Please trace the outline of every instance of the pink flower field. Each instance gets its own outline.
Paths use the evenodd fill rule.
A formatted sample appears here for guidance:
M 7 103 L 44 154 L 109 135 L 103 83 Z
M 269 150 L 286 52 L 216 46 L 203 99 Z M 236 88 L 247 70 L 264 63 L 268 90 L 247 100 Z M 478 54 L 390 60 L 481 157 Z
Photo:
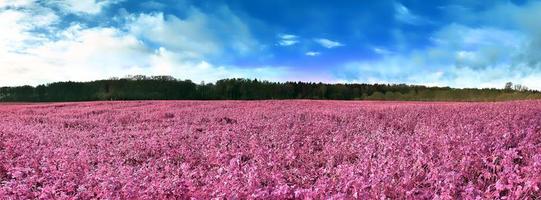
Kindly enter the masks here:
M 286 100 L 282 101 L 147 101 L 37 104 L 0 104 L 0 199 L 276 199 L 537 199 L 541 197 L 541 101 L 523 101 L 492 103 L 438 103 Z

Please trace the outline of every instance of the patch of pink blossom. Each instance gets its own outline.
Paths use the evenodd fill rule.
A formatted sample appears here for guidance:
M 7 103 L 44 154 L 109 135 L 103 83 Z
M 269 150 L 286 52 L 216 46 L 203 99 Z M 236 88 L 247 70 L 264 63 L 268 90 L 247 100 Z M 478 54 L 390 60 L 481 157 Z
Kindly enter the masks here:
M 430 103 L 331 101 L 162 101 L 67 103 L 20 105 L 0 105 L 0 199 L 208 199 L 212 198 L 243 199 L 438 199 L 535 199 L 541 197 L 541 101 L 522 101 L 499 103 Z

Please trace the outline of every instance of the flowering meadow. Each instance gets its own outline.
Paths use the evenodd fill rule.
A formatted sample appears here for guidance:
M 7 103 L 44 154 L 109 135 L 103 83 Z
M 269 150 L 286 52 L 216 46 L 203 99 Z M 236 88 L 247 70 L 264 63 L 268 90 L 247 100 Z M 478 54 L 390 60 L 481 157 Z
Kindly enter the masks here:
M 0 104 L 0 199 L 276 199 L 537 199 L 541 197 L 541 101 L 522 101 L 491 103 L 449 103 L 285 100 L 281 101 L 144 101 L 35 104 Z

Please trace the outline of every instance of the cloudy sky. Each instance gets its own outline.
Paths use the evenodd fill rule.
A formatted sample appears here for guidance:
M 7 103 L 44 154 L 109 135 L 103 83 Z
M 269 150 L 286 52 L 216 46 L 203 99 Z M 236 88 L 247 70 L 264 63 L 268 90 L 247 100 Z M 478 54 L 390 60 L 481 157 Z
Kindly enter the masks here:
M 500 0 L 489 1 L 467 0 L 443 1 L 410 1 L 388 0 L 360 1 L 275 0 L 269 1 L 239 0 L 214 0 L 210 1 L 192 0 L 133 1 L 123 0 L 53 0 L 43 1 L 21 0 L 0 0 L 0 86 L 33 85 L 58 81 L 83 81 L 138 74 L 153 75 L 171 75 L 178 78 L 209 82 L 224 78 L 255 78 L 276 81 L 302 81 L 425 84 L 430 85 L 460 87 L 503 87 L 505 82 L 520 83 L 534 89 L 541 89 L 541 1 Z

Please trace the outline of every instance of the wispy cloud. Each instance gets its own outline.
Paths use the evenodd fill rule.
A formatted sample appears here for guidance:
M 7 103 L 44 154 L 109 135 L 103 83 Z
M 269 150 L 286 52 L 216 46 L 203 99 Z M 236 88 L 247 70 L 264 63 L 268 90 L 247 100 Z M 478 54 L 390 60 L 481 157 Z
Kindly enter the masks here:
M 233 65 L 228 65 L 213 61 L 214 57 L 223 58 L 224 51 L 229 56 L 240 55 L 258 48 L 246 25 L 236 16 L 227 9 L 220 11 L 221 17 L 212 17 L 194 8 L 182 19 L 159 12 L 148 14 L 142 13 L 125 15 L 124 23 L 116 27 L 90 26 L 81 22 L 74 21 L 65 27 L 56 27 L 64 22 L 62 17 L 65 11 L 49 8 L 57 6 L 48 4 L 44 6 L 31 3 L 25 4 L 16 4 L 0 1 L 0 18 L 0 74 L 5 75 L 0 81 L 0 86 L 10 86 L 30 84 L 34 85 L 56 81 L 84 81 L 107 78 L 114 76 L 121 77 L 131 74 L 162 75 L 172 75 L 179 78 L 197 81 L 214 81 L 219 79 L 236 77 L 265 79 L 280 81 L 288 78 L 288 67 L 267 65 L 256 65 L 248 67 L 240 67 Z M 209 27 L 227 27 L 237 31 L 221 31 L 208 32 Z
M 414 25 L 418 25 L 427 24 L 431 21 L 427 19 L 415 14 L 411 12 L 409 8 L 408 8 L 402 4 L 398 3 L 394 4 L 395 10 L 395 16 L 394 14 L 395 19 L 403 23 Z
M 154 1 L 146 1 L 141 3 L 141 6 L 148 9 L 153 9 L 160 10 L 166 8 L 167 6 L 166 4 Z
M 305 53 L 306 56 L 310 56 L 313 57 L 318 56 L 322 53 L 315 51 L 309 51 Z
M 541 26 L 537 19 L 541 18 L 541 2 L 528 2 L 519 5 L 508 1 L 494 2 L 484 6 L 481 10 L 469 3 L 458 2 L 456 6 L 431 2 L 426 4 L 442 5 L 437 14 L 423 11 L 418 4 L 394 3 L 383 9 L 392 11 L 390 19 L 382 10 L 374 10 L 362 23 L 357 20 L 329 17 L 320 24 L 300 25 L 286 15 L 279 19 L 273 16 L 252 20 L 253 14 L 248 10 L 230 10 L 227 2 L 211 2 L 212 6 L 204 7 L 188 2 L 184 3 L 163 1 L 131 2 L 124 0 L 90 0 L 82 2 L 71 0 L 0 0 L 0 74 L 4 76 L 0 81 L 0 86 L 42 83 L 65 80 L 85 80 L 130 74 L 166 74 L 189 79 L 210 81 L 218 78 L 243 77 L 253 77 L 277 80 L 281 76 L 294 75 L 293 80 L 298 79 L 300 74 L 307 74 L 305 79 L 318 80 L 325 75 L 327 80 L 347 80 L 393 82 L 447 85 L 457 87 L 500 87 L 507 81 L 524 84 L 531 88 L 541 89 Z M 319 3 L 322 16 L 335 16 L 335 12 L 351 12 L 347 10 L 337 10 Z M 310 59 L 320 61 L 307 73 L 304 67 Z M 345 31 L 330 25 L 342 23 L 353 26 Z M 343 46 L 347 46 L 348 54 L 331 54 Z M 366 14 L 347 13 L 356 19 L 363 18 Z M 366 4 L 367 10 L 376 9 L 378 5 Z M 316 16 L 303 16 L 302 21 L 312 20 Z M 279 32 L 268 33 L 280 26 Z M 283 8 L 289 8 L 289 4 L 281 3 Z M 368 42 L 378 46 L 364 46 Z M 360 59 L 351 60 L 356 54 Z M 347 5 L 362 5 L 356 2 Z M 308 38 L 303 34 L 314 34 Z M 171 11 L 178 8 L 182 11 Z
M 86 0 L 82 1 L 78 0 L 52 0 L 50 1 L 46 1 L 46 4 L 57 7 L 61 10 L 66 13 L 72 13 L 78 15 L 88 14 L 93 15 L 100 13 L 102 9 L 108 6 L 122 2 L 124 0 Z
M 387 49 L 380 47 L 374 47 L 372 50 L 376 53 L 382 55 L 388 55 L 393 54 L 393 52 Z
M 278 45 L 283 46 L 291 46 L 296 44 L 299 43 L 299 37 L 295 35 L 289 34 L 282 34 L 278 36 L 279 38 Z
M 324 38 L 318 38 L 314 39 L 315 42 L 326 48 L 334 48 L 342 46 L 344 46 L 345 45 L 339 42 L 335 41 L 334 41 Z
M 389 54 L 385 50 L 374 48 L 374 51 L 383 54 L 380 59 L 367 61 L 363 60 L 346 64 L 338 73 L 343 80 L 346 76 L 357 82 L 366 82 L 407 83 L 442 86 L 465 87 L 478 87 L 501 88 L 508 81 L 522 84 L 534 89 L 541 89 L 541 83 L 537 81 L 541 78 L 540 64 L 532 61 L 531 56 L 523 56 L 529 54 L 530 38 L 526 35 L 517 31 L 499 28 L 480 28 L 454 24 L 447 26 L 433 34 L 433 44 L 425 49 L 416 50 L 409 53 L 397 53 Z

